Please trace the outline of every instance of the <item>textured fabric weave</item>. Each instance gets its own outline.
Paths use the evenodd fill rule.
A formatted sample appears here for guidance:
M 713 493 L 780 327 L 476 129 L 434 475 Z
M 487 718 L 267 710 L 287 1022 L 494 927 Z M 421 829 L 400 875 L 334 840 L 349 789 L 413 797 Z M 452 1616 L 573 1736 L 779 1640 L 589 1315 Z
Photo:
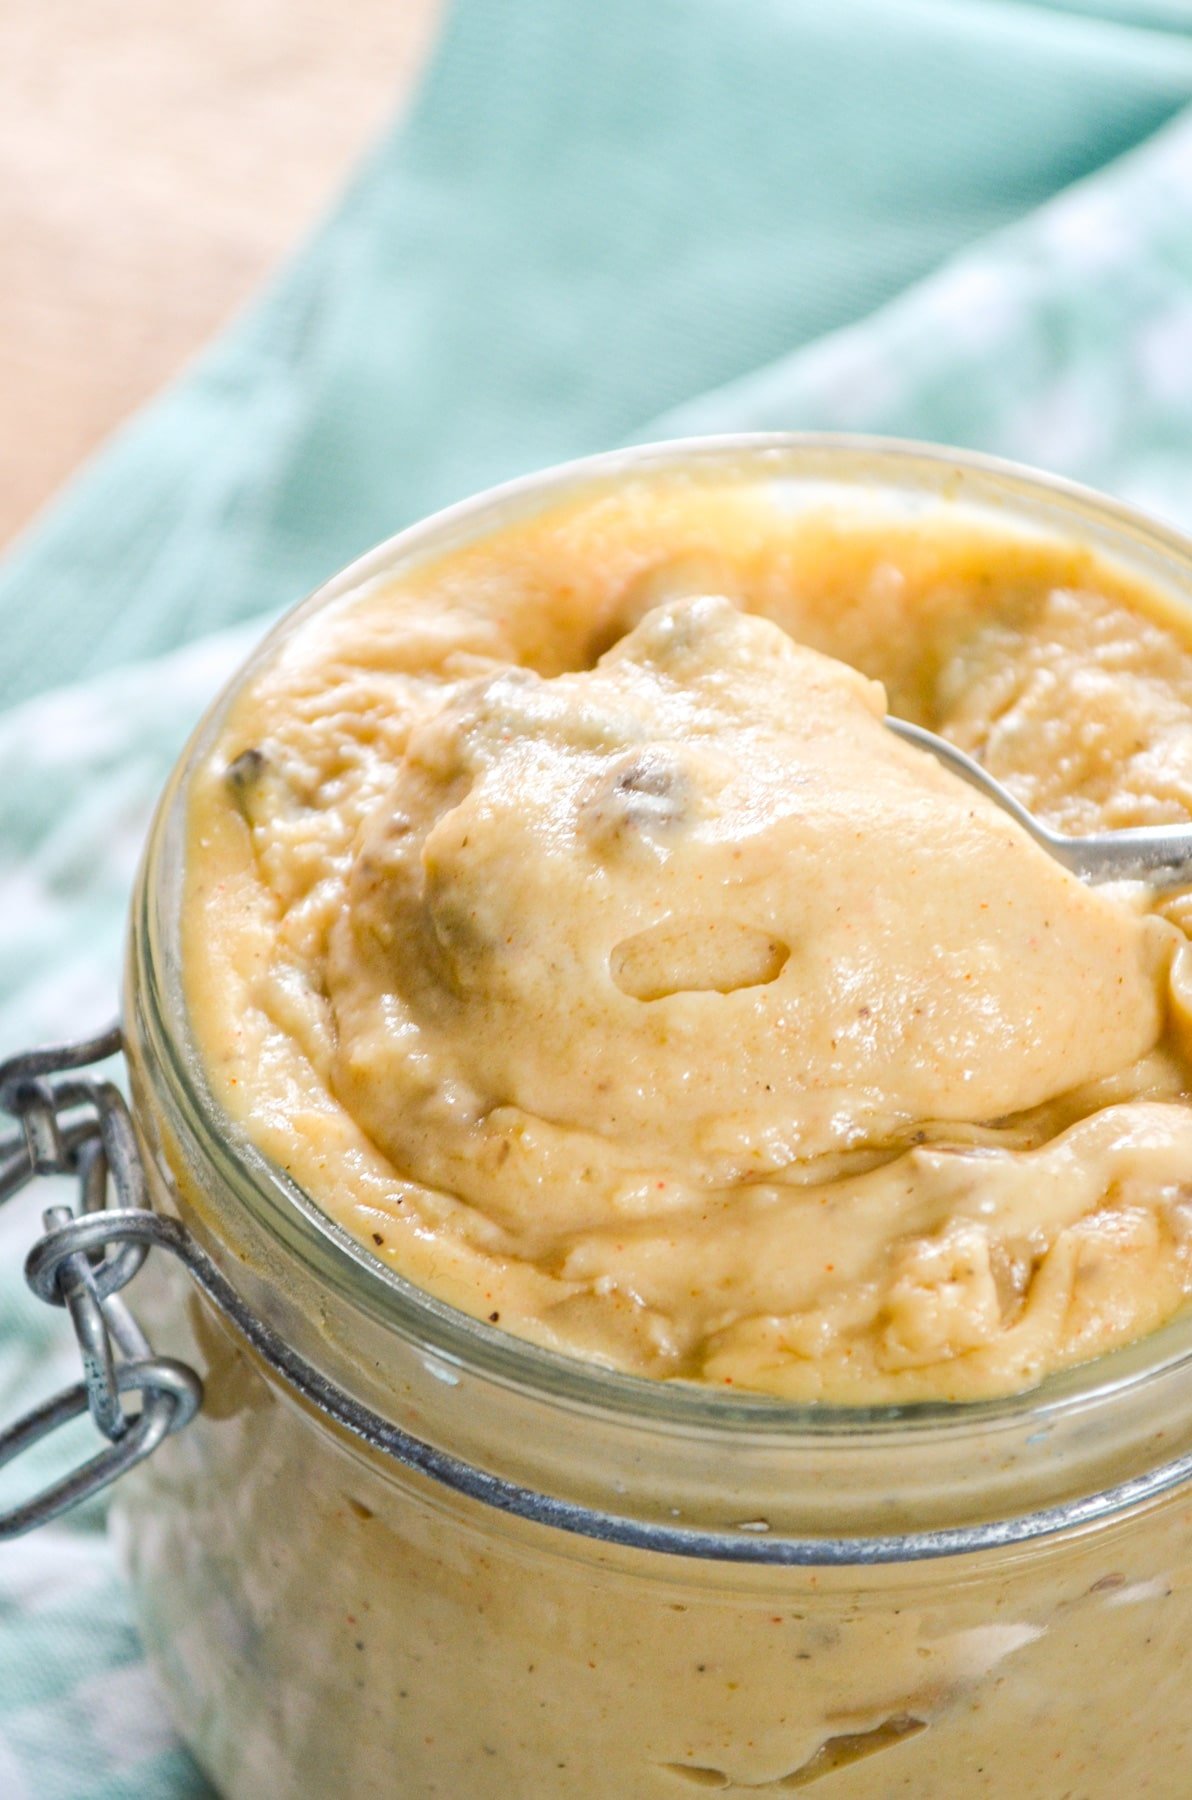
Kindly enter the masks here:
M 413 116 L 377 150 L 329 222 L 265 299 L 104 453 L 0 568 L 0 1055 L 27 1041 L 93 1029 L 113 1011 L 124 908 L 147 812 L 190 725 L 274 609 L 413 516 L 515 472 L 631 439 L 757 427 L 864 429 L 969 444 L 1087 479 L 1192 528 L 1192 114 L 1192 14 L 1177 0 L 1034 5 L 1025 0 L 658 0 L 460 1 Z M 210 1792 L 170 1733 L 144 1667 L 95 1504 L 82 1516 L 0 1551 L 0 1794 L 7 1800 L 177 1800 Z M 15 1269 L 35 1222 L 27 1201 L 0 1218 L 0 1405 L 3 1418 L 77 1373 L 60 1319 L 18 1289 Z M 52 1446 L 0 1480 L 0 1500 L 24 1489 L 57 1459 Z

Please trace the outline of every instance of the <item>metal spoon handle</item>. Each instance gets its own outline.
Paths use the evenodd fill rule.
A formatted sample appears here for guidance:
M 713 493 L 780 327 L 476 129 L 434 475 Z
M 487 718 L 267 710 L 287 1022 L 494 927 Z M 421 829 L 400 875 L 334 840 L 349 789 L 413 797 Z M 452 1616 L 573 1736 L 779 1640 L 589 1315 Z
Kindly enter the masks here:
M 1192 826 L 1165 825 L 1133 828 L 1070 838 L 1046 831 L 1036 835 L 1070 871 L 1093 884 L 1126 879 L 1141 880 L 1156 888 L 1175 887 L 1192 883 Z
M 1155 887 L 1178 887 L 1192 882 L 1192 825 L 1162 825 L 1131 828 L 1076 837 L 1061 835 L 1042 825 L 999 781 L 949 741 L 913 723 L 887 715 L 885 724 L 903 740 L 930 753 L 961 778 L 988 795 L 1062 865 L 1091 884 L 1128 879 L 1142 880 Z

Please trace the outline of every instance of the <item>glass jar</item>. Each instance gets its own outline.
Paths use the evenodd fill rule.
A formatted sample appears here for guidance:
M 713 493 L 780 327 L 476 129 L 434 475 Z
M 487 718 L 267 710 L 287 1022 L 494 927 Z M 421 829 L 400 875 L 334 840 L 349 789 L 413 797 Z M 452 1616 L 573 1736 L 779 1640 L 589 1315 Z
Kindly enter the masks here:
M 163 796 L 134 901 L 124 1025 L 135 1116 L 154 1210 L 184 1226 L 199 1289 L 177 1261 L 154 1254 L 134 1293 L 155 1343 L 197 1368 L 206 1392 L 200 1415 L 123 1482 L 114 1518 L 147 1646 L 187 1739 L 227 1800 L 450 1796 L 457 1800 L 679 1800 L 696 1792 L 823 1791 L 825 1798 L 1185 1796 L 1192 1706 L 1182 1679 L 1192 1625 L 1192 1329 L 1183 1318 L 1141 1343 L 1007 1401 L 860 1410 L 807 1407 L 624 1376 L 517 1341 L 411 1287 L 337 1227 L 233 1126 L 210 1092 L 186 1019 L 179 949 L 187 775 L 217 732 L 223 701 L 203 724 Z M 524 481 L 439 516 L 383 546 L 309 601 L 279 633 L 368 580 L 467 542 L 563 497 L 675 468 L 777 482 L 790 505 L 856 507 L 868 518 L 971 509 L 1011 534 L 1082 541 L 1185 607 L 1192 603 L 1192 546 L 1125 510 L 1063 484 L 974 457 L 857 440 L 764 437 L 632 450 Z

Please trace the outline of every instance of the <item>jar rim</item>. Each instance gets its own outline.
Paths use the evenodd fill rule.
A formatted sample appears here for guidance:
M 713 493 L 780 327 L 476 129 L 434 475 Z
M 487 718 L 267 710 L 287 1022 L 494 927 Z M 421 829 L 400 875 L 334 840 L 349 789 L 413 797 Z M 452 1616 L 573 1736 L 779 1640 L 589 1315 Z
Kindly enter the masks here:
M 887 1439 L 893 1434 L 1014 1430 L 1027 1418 L 1070 1415 L 1192 1363 L 1192 1311 L 1183 1311 L 1154 1332 L 1093 1360 L 1061 1370 L 1022 1392 L 976 1400 L 937 1400 L 861 1406 L 789 1401 L 765 1393 L 725 1392 L 708 1384 L 636 1376 L 505 1333 L 422 1289 L 370 1253 L 258 1147 L 212 1092 L 187 1014 L 166 896 L 166 873 L 181 874 L 180 834 L 190 774 L 204 754 L 234 695 L 271 654 L 277 635 L 395 566 L 437 556 L 519 516 L 631 474 L 740 469 L 757 474 L 801 461 L 791 476 L 896 491 L 899 482 L 942 502 L 980 503 L 1007 525 L 1026 525 L 1032 504 L 1071 537 L 1080 527 L 1103 540 L 1106 557 L 1146 554 L 1192 599 L 1192 539 L 1076 482 L 992 456 L 904 439 L 836 433 L 767 432 L 669 440 L 578 459 L 492 487 L 410 526 L 359 557 L 282 617 L 226 685 L 194 730 L 161 796 L 142 860 L 130 927 L 130 979 L 147 1045 L 165 1082 L 175 1119 L 238 1200 L 277 1243 L 305 1261 L 317 1278 L 443 1365 L 580 1410 L 618 1415 L 656 1430 L 716 1432 L 759 1440 Z

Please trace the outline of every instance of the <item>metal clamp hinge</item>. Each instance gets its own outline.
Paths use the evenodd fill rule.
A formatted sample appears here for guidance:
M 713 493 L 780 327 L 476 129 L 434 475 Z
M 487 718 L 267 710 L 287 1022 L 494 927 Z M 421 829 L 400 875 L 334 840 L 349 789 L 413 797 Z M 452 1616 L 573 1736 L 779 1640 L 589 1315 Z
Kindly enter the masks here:
M 0 1203 L 40 1177 L 68 1176 L 78 1184 L 75 1205 L 52 1205 L 42 1214 L 44 1233 L 25 1260 L 26 1281 L 42 1300 L 67 1309 L 82 1356 L 83 1379 L 35 1408 L 0 1434 L 0 1469 L 66 1423 L 88 1411 L 107 1444 L 85 1462 L 25 1502 L 0 1513 L 0 1540 L 15 1537 L 38 1527 L 107 1487 L 190 1421 L 203 1401 L 200 1379 L 186 1364 L 156 1354 L 120 1295 L 145 1260 L 150 1244 L 129 1237 L 128 1212 L 148 1212 L 144 1175 L 127 1105 L 113 1082 L 76 1073 L 119 1053 L 123 1039 L 118 1025 L 92 1040 L 20 1054 L 0 1064 L 0 1111 L 19 1122 L 19 1132 L 0 1140 Z M 125 1398 L 139 1393 L 140 1409 L 126 1411 Z

